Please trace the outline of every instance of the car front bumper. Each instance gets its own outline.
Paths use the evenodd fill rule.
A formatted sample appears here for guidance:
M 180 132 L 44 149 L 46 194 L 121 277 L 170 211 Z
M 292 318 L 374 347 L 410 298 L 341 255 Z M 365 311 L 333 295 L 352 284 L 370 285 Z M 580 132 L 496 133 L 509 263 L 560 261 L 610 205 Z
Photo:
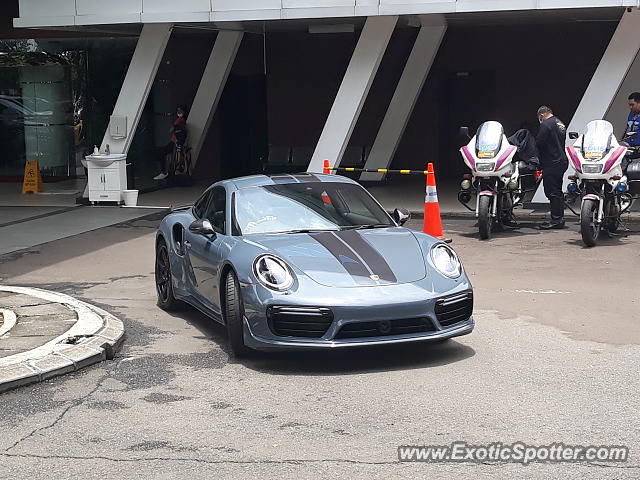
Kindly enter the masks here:
M 472 316 L 466 321 L 458 323 L 448 328 L 431 332 L 426 332 L 417 334 L 390 336 L 384 336 L 348 339 L 332 340 L 282 337 L 278 338 L 269 338 L 261 337 L 253 332 L 246 317 L 244 321 L 244 342 L 247 347 L 257 350 L 266 351 L 305 350 L 311 349 L 324 350 L 361 347 L 366 346 L 402 344 L 420 342 L 442 340 L 470 334 L 476 325 Z
M 257 284 L 240 284 L 244 307 L 244 340 L 247 347 L 258 350 L 288 350 L 345 348 L 372 345 L 384 345 L 446 339 L 471 333 L 475 325 L 472 314 L 473 302 L 471 297 L 471 308 L 456 316 L 453 321 L 442 322 L 437 313 L 438 303 L 446 299 L 472 294 L 472 287 L 465 274 L 455 279 L 447 279 L 437 275 L 431 275 L 417 282 L 364 288 L 340 288 L 324 287 L 304 277 L 298 277 L 299 283 L 293 292 L 285 294 L 276 294 Z M 329 309 L 331 314 L 318 335 L 300 335 L 278 331 L 273 318 L 269 318 L 269 309 L 278 307 L 315 310 Z M 425 321 L 424 328 L 406 329 L 404 322 L 415 322 Z M 449 308 L 462 310 L 469 303 L 458 304 L 461 300 L 448 301 Z M 350 328 L 365 329 L 366 333 L 351 334 Z M 281 319 L 284 323 L 299 322 L 296 318 Z M 391 329 L 382 328 L 383 323 L 391 325 Z M 308 322 L 320 322 L 324 319 L 315 319 Z

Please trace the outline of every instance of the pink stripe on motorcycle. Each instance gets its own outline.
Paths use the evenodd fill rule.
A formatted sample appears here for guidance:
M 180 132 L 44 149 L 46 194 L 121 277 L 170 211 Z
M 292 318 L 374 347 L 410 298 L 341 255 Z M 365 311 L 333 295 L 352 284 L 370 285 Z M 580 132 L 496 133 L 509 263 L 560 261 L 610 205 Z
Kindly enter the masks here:
M 603 173 L 607 173 L 613 166 L 618 159 L 626 152 L 626 148 L 624 147 L 618 147 L 613 155 L 605 165 L 603 171 Z
M 509 147 L 505 152 L 500 158 L 497 163 L 495 169 L 496 171 L 500 169 L 501 166 L 504 162 L 511 154 L 516 148 L 517 147 Z

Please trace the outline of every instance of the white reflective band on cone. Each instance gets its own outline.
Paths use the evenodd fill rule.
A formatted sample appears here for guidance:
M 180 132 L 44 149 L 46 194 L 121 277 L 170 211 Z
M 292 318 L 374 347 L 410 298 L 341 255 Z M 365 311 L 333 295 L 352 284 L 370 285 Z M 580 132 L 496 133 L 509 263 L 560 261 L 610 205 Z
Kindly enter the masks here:
M 427 186 L 426 189 L 425 203 L 438 203 L 438 199 L 436 187 L 434 186 Z

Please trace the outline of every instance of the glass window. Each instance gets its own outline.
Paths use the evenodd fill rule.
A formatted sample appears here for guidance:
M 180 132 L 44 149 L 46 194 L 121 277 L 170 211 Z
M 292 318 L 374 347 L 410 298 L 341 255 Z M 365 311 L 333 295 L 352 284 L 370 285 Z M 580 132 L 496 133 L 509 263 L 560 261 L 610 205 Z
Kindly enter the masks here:
M 583 152 L 586 159 L 600 159 L 609 149 L 611 145 L 611 138 L 613 134 L 613 126 L 608 121 L 602 120 L 597 120 L 589 123 L 586 128 L 586 131 L 583 138 Z
M 43 38 L 20 40 L 5 40 L 0 42 L 0 176 L 19 176 L 23 173 L 25 159 L 38 159 L 42 176 L 62 178 L 84 174 L 81 159 L 93 150 L 93 145 L 100 145 L 137 41 L 135 37 L 95 38 Z
M 370 217 L 371 213 L 370 207 L 366 204 L 368 197 L 362 196 L 358 189 L 343 189 L 338 192 L 346 210 L 350 213 Z M 323 199 L 327 194 L 323 192 Z
M 222 234 L 226 232 L 225 226 L 226 212 L 226 192 L 224 187 L 216 187 L 211 190 L 211 197 L 206 210 L 204 218 L 207 218 L 211 223 L 215 231 Z
M 477 152 L 478 159 L 495 157 L 500 149 L 504 133 L 502 125 L 498 122 L 494 121 L 489 121 L 484 123 L 479 127 L 476 140 Z
M 199 219 L 206 218 L 205 215 L 212 193 L 212 190 L 207 190 L 195 203 L 193 209 L 193 213 L 195 217 Z
M 235 205 L 235 218 L 241 234 L 288 232 L 302 230 L 333 230 L 379 226 L 393 226 L 390 217 L 377 203 L 368 192 L 358 185 L 349 183 L 309 182 L 251 187 L 237 191 Z

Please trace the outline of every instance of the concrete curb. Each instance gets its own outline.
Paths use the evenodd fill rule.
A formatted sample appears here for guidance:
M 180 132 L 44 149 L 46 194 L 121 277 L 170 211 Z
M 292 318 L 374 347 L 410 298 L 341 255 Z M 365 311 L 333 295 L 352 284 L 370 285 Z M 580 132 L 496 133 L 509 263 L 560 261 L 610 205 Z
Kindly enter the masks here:
M 76 312 L 78 320 L 66 332 L 41 346 L 28 351 L 5 357 L 0 359 L 0 393 L 21 386 L 37 382 L 73 371 L 114 357 L 115 353 L 120 349 L 124 340 L 124 325 L 120 320 L 102 309 L 62 294 L 34 288 L 5 286 L 0 285 L 0 291 L 31 296 L 54 303 L 61 304 Z

